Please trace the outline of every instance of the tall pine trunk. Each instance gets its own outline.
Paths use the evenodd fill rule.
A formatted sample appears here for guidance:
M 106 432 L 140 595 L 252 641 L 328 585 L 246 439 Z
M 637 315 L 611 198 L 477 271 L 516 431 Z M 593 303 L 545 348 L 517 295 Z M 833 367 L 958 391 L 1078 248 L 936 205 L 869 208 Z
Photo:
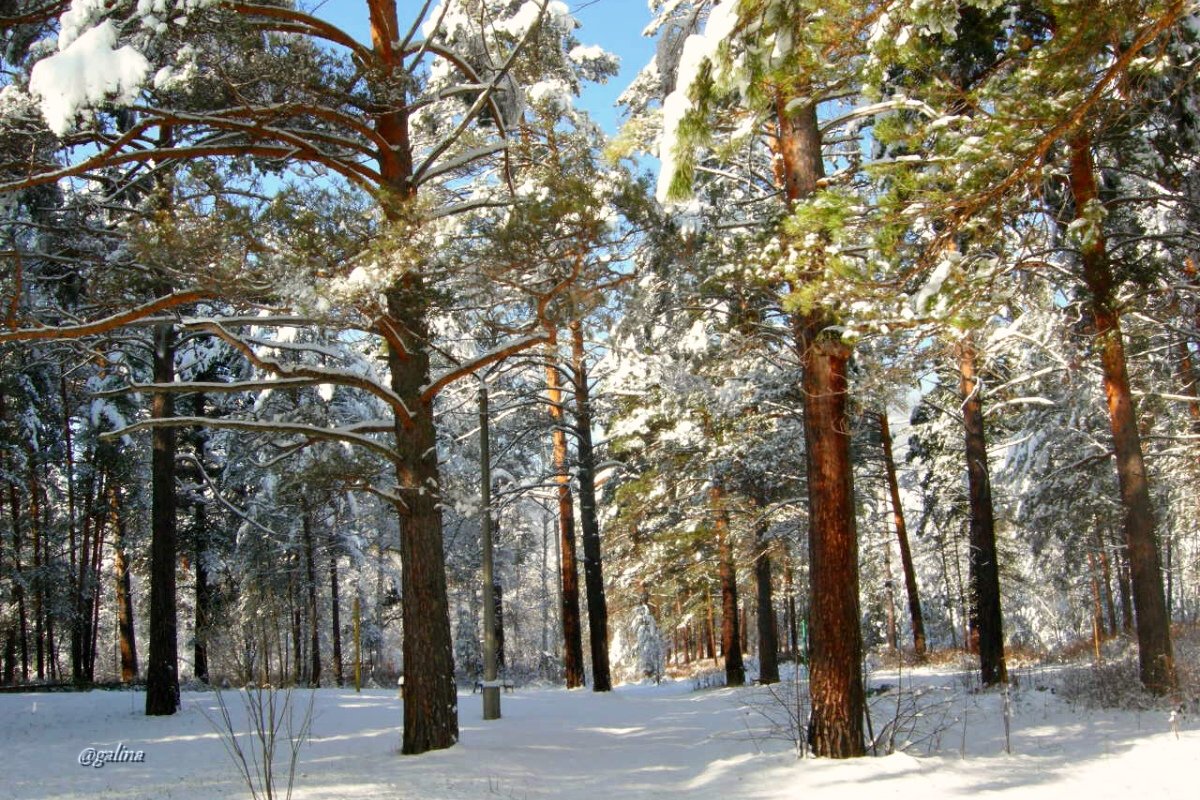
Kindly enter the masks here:
M 1137 412 L 1128 377 L 1115 280 L 1102 231 L 1093 229 L 1084 239 L 1081 251 L 1084 283 L 1088 294 L 1099 354 L 1113 440 L 1121 503 L 1124 510 L 1124 526 L 1138 642 L 1141 681 L 1147 690 L 1161 695 L 1177 687 L 1169 619 L 1163 589 L 1162 568 L 1149 487 L 1137 423 Z M 1099 201 L 1089 133 L 1080 131 L 1070 140 L 1070 183 L 1077 220 L 1086 220 L 1092 204 Z
M 893 443 L 886 411 L 879 412 L 881 436 L 887 482 L 901 558 L 914 642 L 914 652 L 918 659 L 926 655 L 926 639 L 923 616 L 904 513 L 901 501 L 893 450 Z
M 970 515 L 969 532 L 969 593 L 970 647 L 979 654 L 982 683 L 985 687 L 1007 682 L 1004 646 L 997 550 L 983 415 L 982 386 L 976 373 L 976 355 L 971 336 L 967 333 L 959 347 L 960 388 L 963 399 L 962 407 L 967 465 Z
M 591 433 L 592 419 L 582 324 L 577 320 L 570 324 L 572 339 L 572 362 L 574 385 L 580 516 L 584 561 L 584 570 L 593 674 L 593 692 L 608 691 L 612 688 L 609 659 L 608 630 L 608 614 L 603 577 L 601 544 L 595 486 L 595 458 Z
M 739 622 L 736 571 L 733 559 L 729 518 L 724 489 L 719 483 L 713 483 L 709 492 L 711 510 L 714 516 L 714 526 L 718 551 L 719 575 L 722 603 L 721 642 L 725 664 L 726 686 L 742 686 L 745 682 L 745 675 Z
M 552 456 L 557 486 L 559 534 L 561 558 L 561 616 L 564 639 L 564 669 L 567 689 L 584 685 L 584 675 L 580 613 L 573 502 L 570 487 L 570 474 L 561 377 L 559 371 L 557 331 L 549 327 L 546 348 L 546 376 L 552 431 Z
M 803 366 L 803 411 L 808 471 L 810 578 L 810 706 L 809 743 L 816 756 L 841 758 L 865 755 L 863 723 L 865 709 L 859 605 L 858 555 L 847 404 L 847 369 L 851 353 L 832 323 L 820 310 L 794 317 L 797 350 Z M 781 95 L 777 100 L 778 144 L 782 163 L 784 191 L 792 204 L 812 195 L 824 173 L 816 105 L 805 101 L 797 106 Z
M 179 691 L 177 668 L 176 575 L 176 535 L 175 430 L 169 427 L 155 427 L 152 432 L 152 488 L 149 641 L 149 654 L 146 669 L 146 715 L 171 715 L 178 709 Z M 161 323 L 153 328 L 153 375 L 156 383 L 168 383 L 174 381 L 174 330 L 170 323 Z M 164 391 L 153 394 L 151 416 L 156 419 L 167 419 L 174 415 L 172 395 Z
M 396 464 L 400 534 L 404 665 L 402 754 L 414 754 L 452 746 L 458 739 L 457 692 L 455 684 L 440 505 L 440 480 L 432 402 L 423 392 L 430 382 L 429 337 L 427 320 L 428 298 L 419 270 L 411 270 L 385 291 L 386 312 L 375 327 L 387 343 L 391 386 L 410 413 L 395 415 Z M 368 4 L 372 49 L 381 68 L 377 74 L 368 73 L 368 81 L 384 80 L 370 88 L 393 100 L 376 105 L 371 118 L 380 145 L 375 154 L 380 170 L 379 198 L 385 218 L 392 224 L 405 224 L 409 205 L 416 199 L 408 111 L 403 94 L 398 97 L 391 76 L 404 73 L 406 53 L 394 45 L 405 37 L 399 25 L 396 0 L 380 0 Z
M 403 284 L 387 291 L 389 322 L 401 333 L 400 347 L 388 348 L 392 388 L 413 413 L 409 421 L 397 420 L 395 433 L 398 455 L 400 538 L 402 583 L 404 684 L 403 688 L 404 726 L 402 753 L 415 754 L 452 746 L 458 739 L 457 692 L 455 684 L 441 513 L 439 506 L 440 479 L 432 400 L 423 397 L 423 389 L 430 381 L 427 328 L 424 315 L 427 298 L 418 277 L 410 276 Z

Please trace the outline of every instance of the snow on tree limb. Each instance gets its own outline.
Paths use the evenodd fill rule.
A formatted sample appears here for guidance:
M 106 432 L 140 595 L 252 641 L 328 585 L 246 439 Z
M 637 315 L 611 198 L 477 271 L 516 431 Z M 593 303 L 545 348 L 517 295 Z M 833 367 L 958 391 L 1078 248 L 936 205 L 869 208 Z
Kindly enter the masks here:
M 0 342 L 62 340 L 78 338 L 104 333 L 139 322 L 152 315 L 164 310 L 214 298 L 213 292 L 198 290 L 191 290 L 176 293 L 162 297 L 125 312 L 119 313 L 94 322 L 75 325 L 16 329 L 7 331 L 0 331 Z

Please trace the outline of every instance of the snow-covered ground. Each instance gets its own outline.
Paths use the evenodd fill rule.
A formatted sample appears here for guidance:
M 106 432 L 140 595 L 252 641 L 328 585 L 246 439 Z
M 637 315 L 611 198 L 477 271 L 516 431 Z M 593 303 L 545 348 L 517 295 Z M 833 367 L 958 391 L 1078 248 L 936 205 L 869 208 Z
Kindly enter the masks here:
M 791 744 L 767 730 L 761 689 L 695 691 L 691 682 L 621 687 L 606 695 L 549 688 L 524 688 L 503 696 L 503 719 L 483 723 L 479 696 L 460 696 L 461 745 L 414 758 L 397 755 L 401 706 L 394 691 L 319 690 L 316 699 L 312 741 L 302 749 L 295 798 L 420 798 L 424 800 L 475 798 L 734 798 L 863 797 L 958 797 L 980 793 L 1011 798 L 1195 798 L 1200 784 L 1200 720 L 1184 717 L 1177 736 L 1163 712 L 1090 711 L 1074 708 L 1027 677 L 1011 701 L 1011 755 L 1004 752 L 1003 695 L 966 693 L 956 673 L 927 671 L 899 683 L 928 691 L 921 700 L 925 730 L 940 730 L 914 753 L 839 762 L 797 758 Z M 182 712 L 173 717 L 145 718 L 141 692 L 0 694 L 0 798 L 206 798 L 250 796 L 202 709 L 217 711 L 213 693 L 185 692 Z M 84 748 L 115 749 L 119 744 L 129 751 L 144 751 L 144 762 L 82 767 L 78 759 Z M 873 699 L 876 730 L 895 716 L 895 693 Z M 872 684 L 897 683 L 895 676 L 877 672 Z M 227 692 L 229 705 L 241 709 L 235 692 Z

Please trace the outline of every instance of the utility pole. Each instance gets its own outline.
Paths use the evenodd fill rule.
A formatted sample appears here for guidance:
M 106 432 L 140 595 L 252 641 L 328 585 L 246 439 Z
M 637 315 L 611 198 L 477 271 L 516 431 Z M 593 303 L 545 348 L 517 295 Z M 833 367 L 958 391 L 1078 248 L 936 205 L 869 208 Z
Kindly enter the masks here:
M 501 701 L 497 670 L 496 604 L 494 584 L 493 546 L 491 524 L 491 482 L 488 397 L 485 381 L 481 383 L 479 398 L 480 433 L 481 506 L 482 571 L 484 614 L 484 672 L 482 684 L 483 720 L 495 720 L 501 717 Z

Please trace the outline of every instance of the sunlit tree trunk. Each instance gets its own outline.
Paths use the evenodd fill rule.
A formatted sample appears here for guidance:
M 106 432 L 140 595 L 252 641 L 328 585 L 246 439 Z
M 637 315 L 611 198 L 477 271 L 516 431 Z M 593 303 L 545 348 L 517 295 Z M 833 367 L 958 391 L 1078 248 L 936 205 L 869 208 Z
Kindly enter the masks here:
M 557 487 L 559 535 L 561 564 L 561 616 L 564 640 L 564 669 L 567 688 L 574 688 L 584 685 L 584 675 L 574 517 L 574 506 L 570 486 L 570 473 L 563 401 L 562 381 L 559 371 L 557 331 L 551 328 L 547 331 L 549 338 L 546 347 L 546 374 L 549 408 L 552 425 L 552 455 Z
M 432 400 L 423 393 L 430 382 L 428 314 L 429 297 L 419 271 L 413 270 L 385 291 L 386 315 L 378 322 L 378 331 L 388 343 L 388 360 L 392 390 L 401 398 L 411 415 L 406 419 L 397 414 L 395 424 L 401 561 L 402 605 L 404 621 L 403 652 L 405 679 L 402 692 L 404 720 L 402 752 L 409 755 L 452 746 L 458 739 L 457 703 L 445 568 L 442 521 L 439 503 L 440 479 Z M 385 218 L 392 224 L 404 224 L 416 194 L 407 107 L 403 95 L 372 116 L 376 134 L 383 144 L 376 154 L 382 181 L 380 196 Z M 405 72 L 404 53 L 394 45 L 405 36 L 399 25 L 395 0 L 379 0 L 369 4 L 372 46 L 384 80 Z M 380 86 L 380 98 L 391 95 L 394 85 Z
M 865 755 L 863 720 L 865 711 L 859 605 L 858 557 L 847 401 L 847 369 L 851 353 L 831 320 L 820 309 L 794 317 L 796 345 L 803 367 L 804 424 L 808 472 L 810 576 L 810 706 L 809 743 L 815 756 L 838 758 Z M 782 160 L 784 191 L 789 202 L 795 203 L 813 195 L 824 172 L 816 107 L 812 102 L 791 103 L 792 97 L 777 97 L 778 149 Z
M 1088 225 L 1081 251 L 1084 283 L 1087 290 L 1100 360 L 1114 446 L 1121 503 L 1124 510 L 1124 526 L 1138 642 L 1141 681 L 1147 690 L 1160 694 L 1173 690 L 1177 685 L 1169 621 L 1163 589 L 1162 567 L 1153 511 L 1137 423 L 1137 412 L 1129 381 L 1114 277 L 1102 231 L 1098 224 Z M 1089 134 L 1081 131 L 1070 140 L 1070 185 L 1078 220 L 1087 220 L 1091 204 L 1099 200 Z

